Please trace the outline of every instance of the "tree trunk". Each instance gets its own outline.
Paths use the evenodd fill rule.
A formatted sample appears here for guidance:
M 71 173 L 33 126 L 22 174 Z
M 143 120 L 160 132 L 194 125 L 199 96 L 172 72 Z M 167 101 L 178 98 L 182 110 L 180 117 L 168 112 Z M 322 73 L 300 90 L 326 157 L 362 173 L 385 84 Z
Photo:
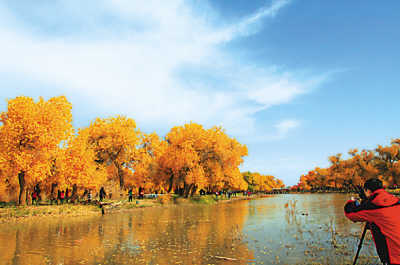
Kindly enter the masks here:
M 184 192 L 184 187 L 180 187 L 176 186 L 175 190 L 175 194 L 178 194 L 179 196 L 183 196 Z
M 26 205 L 29 205 L 29 189 L 25 189 L 25 192 L 26 196 L 25 201 Z
M 184 182 L 183 192 L 183 196 L 186 198 L 188 198 L 189 191 L 190 189 L 190 185 L 189 185 L 185 183 Z
M 23 202 L 22 197 L 23 193 L 25 189 L 25 180 L 24 175 L 25 177 L 25 173 L 26 172 L 22 171 L 18 173 L 18 177 L 20 189 L 19 194 L 18 201 L 18 205 L 22 205 Z
M 173 176 L 172 174 L 169 180 L 169 184 L 168 193 L 170 193 L 173 187 Z
M 76 202 L 78 196 L 77 191 L 77 186 L 75 183 L 73 186 L 71 198 L 71 202 L 74 203 L 75 203 L 75 200 Z
M 56 186 L 57 188 L 57 184 L 56 183 L 52 183 L 51 186 L 50 198 L 51 204 L 52 204 L 55 199 L 55 194 L 54 196 L 55 188 Z
M 123 189 L 124 187 L 124 180 L 123 171 L 120 164 L 118 162 L 114 162 L 114 165 L 117 167 L 119 180 L 120 184 L 120 188 Z
M 197 190 L 198 188 L 198 186 L 196 185 L 194 185 L 191 192 L 190 196 L 193 196 Z
M 195 184 L 193 183 L 189 185 L 188 186 L 185 182 L 184 195 L 184 197 L 187 198 L 194 193 L 193 190 L 195 188 Z

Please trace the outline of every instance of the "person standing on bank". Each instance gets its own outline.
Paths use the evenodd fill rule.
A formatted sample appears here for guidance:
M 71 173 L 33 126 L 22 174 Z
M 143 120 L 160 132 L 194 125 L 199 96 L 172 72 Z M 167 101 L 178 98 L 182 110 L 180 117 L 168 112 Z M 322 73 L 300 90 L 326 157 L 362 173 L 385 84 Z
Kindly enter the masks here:
M 100 201 L 103 201 L 104 198 L 106 198 L 106 193 L 104 187 L 101 187 L 99 194 Z
M 60 198 L 61 204 L 63 204 L 65 196 L 64 190 L 63 189 L 60 193 Z
M 365 182 L 364 187 L 365 193 L 368 198 L 366 201 L 360 203 L 354 199 L 347 202 L 344 208 L 346 217 L 354 222 L 368 222 L 368 227 L 371 231 L 379 258 L 383 264 L 390 265 L 400 264 L 400 199 L 393 195 L 387 192 L 383 188 L 382 181 L 376 178 L 371 178 Z
M 87 198 L 89 204 L 90 203 L 92 198 L 91 190 L 89 190 L 87 194 Z
M 132 202 L 133 196 L 133 192 L 131 187 L 128 192 L 129 198 L 129 202 Z

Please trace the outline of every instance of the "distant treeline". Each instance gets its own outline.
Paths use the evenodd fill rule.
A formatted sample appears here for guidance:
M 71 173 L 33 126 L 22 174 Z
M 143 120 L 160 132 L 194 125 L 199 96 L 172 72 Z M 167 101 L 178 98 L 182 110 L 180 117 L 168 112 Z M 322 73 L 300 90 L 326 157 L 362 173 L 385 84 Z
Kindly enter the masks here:
M 376 177 L 382 180 L 385 187 L 390 188 L 397 188 L 400 181 L 400 138 L 391 141 L 391 145 L 387 146 L 379 146 L 373 150 L 365 150 L 359 151 L 356 149 L 351 149 L 348 153 L 350 158 L 346 159 L 342 159 L 342 153 L 328 157 L 331 165 L 327 168 L 321 168 L 317 167 L 306 174 L 301 176 L 298 184 L 292 187 L 293 190 L 352 190 L 354 185 L 359 185 L 365 182 L 368 178 Z

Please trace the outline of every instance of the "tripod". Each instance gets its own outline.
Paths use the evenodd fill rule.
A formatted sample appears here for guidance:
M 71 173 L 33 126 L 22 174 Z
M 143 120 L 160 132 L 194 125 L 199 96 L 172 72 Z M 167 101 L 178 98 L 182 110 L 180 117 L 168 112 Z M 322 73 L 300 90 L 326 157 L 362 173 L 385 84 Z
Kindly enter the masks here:
M 363 243 L 364 237 L 365 239 L 366 232 L 368 228 L 368 223 L 366 223 L 364 227 L 362 235 L 360 239 L 358 247 L 355 258 L 354 259 L 353 265 L 355 265 L 357 261 L 359 254 Z

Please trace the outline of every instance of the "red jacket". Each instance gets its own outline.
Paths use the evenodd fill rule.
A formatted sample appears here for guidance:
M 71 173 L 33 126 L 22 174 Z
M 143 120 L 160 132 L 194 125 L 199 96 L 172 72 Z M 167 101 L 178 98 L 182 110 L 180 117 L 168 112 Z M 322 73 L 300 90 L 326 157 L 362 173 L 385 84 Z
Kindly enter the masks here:
M 372 193 L 368 200 L 357 206 L 354 201 L 348 201 L 345 207 L 345 213 L 346 217 L 355 222 L 368 222 L 371 230 L 378 254 L 382 262 L 388 262 L 391 264 L 400 264 L 400 199 L 394 196 L 382 189 L 379 189 Z

